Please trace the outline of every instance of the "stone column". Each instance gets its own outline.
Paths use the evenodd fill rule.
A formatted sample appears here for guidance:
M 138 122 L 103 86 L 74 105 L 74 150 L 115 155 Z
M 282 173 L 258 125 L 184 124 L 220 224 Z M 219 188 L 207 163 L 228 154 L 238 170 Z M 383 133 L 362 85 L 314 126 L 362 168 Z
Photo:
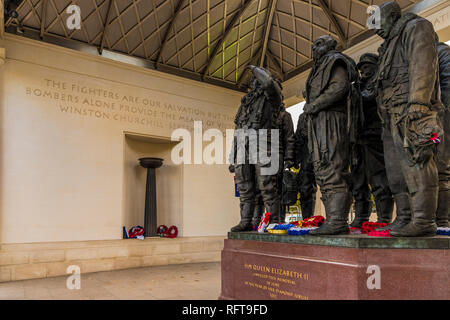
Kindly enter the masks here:
M 4 0 L 0 0 L 0 85 L 3 86 L 3 73 L 2 66 L 5 64 L 6 60 L 6 51 L 4 47 L 3 40 L 4 42 Z M 2 245 L 2 241 L 1 228 L 0 230 L 0 251 L 1 249 Z M 2 103 L 3 97 L 0 96 L 0 108 L 3 108 Z M 2 216 L 0 214 L 0 229 L 2 224 L 1 218 L 2 220 Z M 3 92 L 3 88 L 0 88 L 0 92 Z M 2 156 L 1 154 L 0 152 L 0 156 Z M 0 120 L 1 122 L 1 117 Z
M 6 59 L 6 53 L 3 42 L 4 38 L 4 0 L 1 0 L 0 3 L 0 66 L 1 66 L 5 63 Z
M 0 43 L 0 67 L 5 64 L 6 60 L 6 50 L 3 46 L 2 48 Z
M 159 158 L 140 158 L 139 161 L 141 166 L 147 169 L 146 191 L 145 202 L 145 217 L 144 221 L 145 237 L 153 237 L 157 236 L 157 211 L 156 188 L 156 179 L 155 170 L 160 167 L 163 163 L 163 159 Z
M 0 3 L 0 39 L 3 40 L 4 32 L 4 0 L 1 0 Z

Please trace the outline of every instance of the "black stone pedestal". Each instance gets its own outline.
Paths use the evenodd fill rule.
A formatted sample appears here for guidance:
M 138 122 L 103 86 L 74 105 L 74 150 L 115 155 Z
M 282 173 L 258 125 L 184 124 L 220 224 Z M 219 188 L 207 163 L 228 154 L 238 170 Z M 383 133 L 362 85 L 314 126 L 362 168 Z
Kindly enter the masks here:
M 145 231 L 144 236 L 147 237 L 152 237 L 157 236 L 157 211 L 156 188 L 156 182 L 155 169 L 161 167 L 163 163 L 163 159 L 157 158 L 147 157 L 149 158 L 140 158 L 139 161 L 141 166 L 147 169 L 146 191 L 145 204 L 145 214 L 144 227 Z

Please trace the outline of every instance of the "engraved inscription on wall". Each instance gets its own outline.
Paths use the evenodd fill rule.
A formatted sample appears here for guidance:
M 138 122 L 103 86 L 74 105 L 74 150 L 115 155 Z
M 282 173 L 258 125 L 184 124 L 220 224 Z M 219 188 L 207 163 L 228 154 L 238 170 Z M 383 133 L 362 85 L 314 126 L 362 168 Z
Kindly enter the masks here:
M 75 117 L 87 117 L 105 121 L 113 121 L 160 129 L 172 130 L 182 128 L 193 130 L 194 120 L 201 120 L 203 124 L 203 129 L 216 128 L 224 132 L 227 129 L 233 128 L 234 112 L 205 110 L 205 108 L 197 107 L 194 100 L 180 104 L 172 101 L 166 101 L 153 95 L 150 90 L 142 95 L 134 95 L 126 93 L 126 90 L 120 91 L 99 86 L 88 86 L 73 82 L 69 82 L 43 77 L 41 86 L 25 86 L 26 95 L 37 99 L 41 99 L 55 106 L 59 112 Z

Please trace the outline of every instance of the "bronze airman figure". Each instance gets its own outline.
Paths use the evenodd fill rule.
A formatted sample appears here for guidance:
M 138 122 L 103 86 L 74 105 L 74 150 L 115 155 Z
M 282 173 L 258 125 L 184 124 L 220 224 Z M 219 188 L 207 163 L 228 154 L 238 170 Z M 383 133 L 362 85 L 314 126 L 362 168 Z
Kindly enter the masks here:
M 439 93 L 438 60 L 433 26 L 429 21 L 412 13 L 401 14 L 400 6 L 394 2 L 385 2 L 380 7 L 380 27 L 376 33 L 385 40 L 379 49 L 380 63 L 377 78 L 378 100 L 379 109 L 383 122 L 383 140 L 386 169 L 390 187 L 397 206 L 397 218 L 388 228 L 392 236 L 432 236 L 436 234 L 435 218 L 438 196 L 438 172 L 434 153 L 436 146 L 434 137 L 443 136 L 438 114 L 442 108 Z
M 349 118 L 353 91 L 352 82 L 358 82 L 358 74 L 356 65 L 352 59 L 335 50 L 337 43 L 332 37 L 326 35 L 318 38 L 313 45 L 313 51 L 314 65 L 308 77 L 306 87 L 306 103 L 304 107 L 304 111 L 308 117 L 308 149 L 312 155 L 312 159 L 316 181 L 320 188 L 326 212 L 326 222 L 318 229 L 311 231 L 310 235 L 347 234 L 349 229 L 347 221 L 350 207 L 352 202 L 352 196 L 349 189 L 349 158 L 350 136 L 349 128 L 351 123 Z

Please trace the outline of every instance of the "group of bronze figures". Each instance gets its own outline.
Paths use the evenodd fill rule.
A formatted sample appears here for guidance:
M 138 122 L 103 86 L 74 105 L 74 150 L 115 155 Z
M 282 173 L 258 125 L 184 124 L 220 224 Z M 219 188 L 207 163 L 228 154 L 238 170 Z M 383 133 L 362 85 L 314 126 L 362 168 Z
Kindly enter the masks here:
M 347 234 L 349 230 L 348 220 L 351 203 L 355 200 L 355 218 L 350 226 L 359 227 L 368 220 L 372 210 L 371 193 L 374 198 L 379 222 L 391 223 L 394 201 L 396 205 L 396 220 L 382 229 L 391 230 L 391 236 L 434 236 L 438 227 L 449 227 L 450 191 L 450 47 L 443 43 L 439 43 L 431 22 L 412 13 L 401 14 L 400 8 L 396 2 L 386 2 L 380 6 L 380 28 L 375 32 L 385 40 L 378 50 L 379 54 L 363 53 L 357 65 L 351 58 L 336 50 L 336 41 L 328 35 L 319 37 L 312 46 L 314 64 L 306 82 L 304 111 L 299 118 L 295 133 L 291 117 L 284 109 L 281 83 L 264 68 L 249 66 L 252 76 L 251 91 L 243 97 L 235 119 L 236 129 L 246 130 L 279 129 L 279 169 L 276 174 L 263 174 L 266 163 L 237 163 L 231 158 L 230 172 L 235 172 L 240 198 L 241 222 L 230 231 L 250 231 L 258 224 L 265 210 L 271 213 L 271 223 L 284 222 L 285 211 L 284 189 L 289 189 L 288 168 L 300 167 L 298 185 L 303 218 L 314 215 L 316 184 L 320 187 L 327 220 L 321 227 L 310 232 L 311 235 Z M 249 158 L 249 143 L 247 139 L 243 146 Z

